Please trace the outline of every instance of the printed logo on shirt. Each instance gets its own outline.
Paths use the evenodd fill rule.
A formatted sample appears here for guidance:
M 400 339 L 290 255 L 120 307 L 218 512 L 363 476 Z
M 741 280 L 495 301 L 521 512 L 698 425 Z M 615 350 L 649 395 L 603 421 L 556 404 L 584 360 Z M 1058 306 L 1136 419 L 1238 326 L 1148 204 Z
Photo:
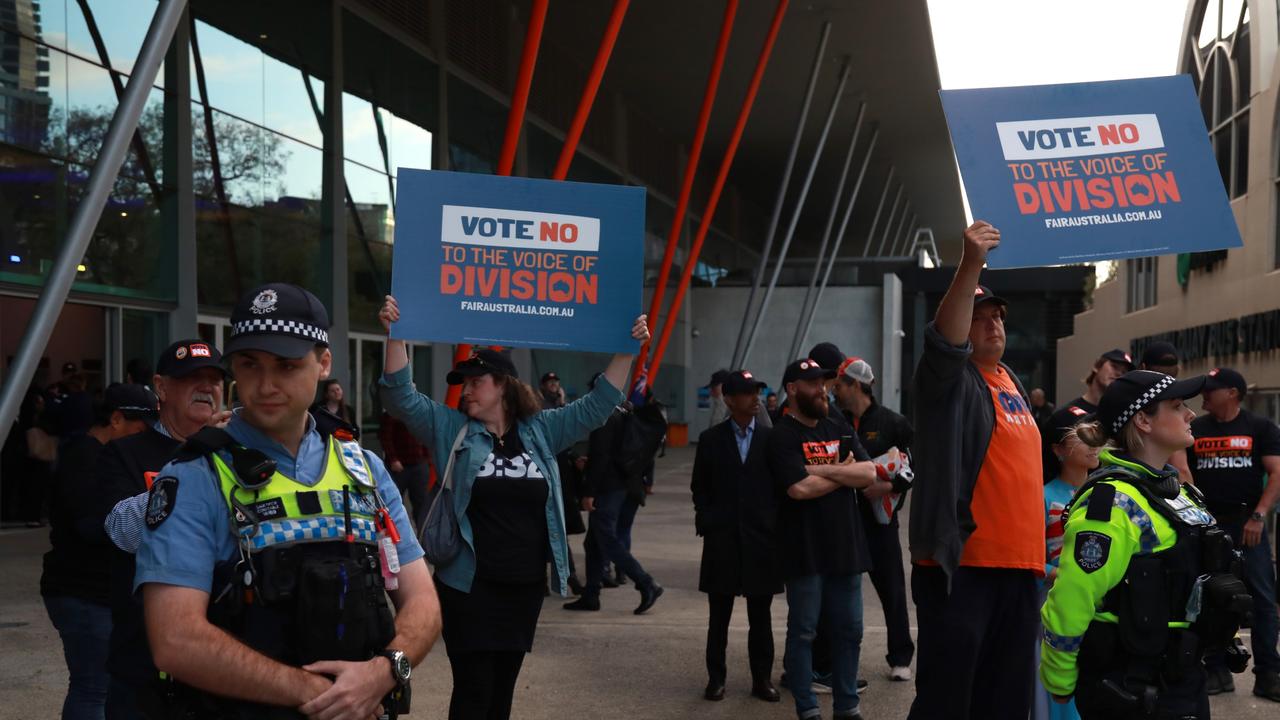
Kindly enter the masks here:
M 1253 438 L 1249 436 L 1219 436 L 1197 438 L 1194 447 L 1196 458 L 1196 470 L 1253 468 Z
M 493 477 L 517 479 L 525 478 L 536 479 L 545 479 L 544 475 L 528 453 L 524 453 L 511 459 L 491 453 L 477 474 L 478 477 Z
M 819 465 L 834 464 L 838 462 L 840 443 L 839 439 L 826 441 L 806 442 L 802 444 L 806 465 Z
M 1078 406 L 1072 405 L 1067 409 L 1074 415 L 1079 416 L 1083 416 L 1089 414 L 1086 410 Z
M 1024 426 L 1035 426 L 1035 422 L 1026 404 L 1020 396 L 1002 390 L 996 395 L 1006 424 Z

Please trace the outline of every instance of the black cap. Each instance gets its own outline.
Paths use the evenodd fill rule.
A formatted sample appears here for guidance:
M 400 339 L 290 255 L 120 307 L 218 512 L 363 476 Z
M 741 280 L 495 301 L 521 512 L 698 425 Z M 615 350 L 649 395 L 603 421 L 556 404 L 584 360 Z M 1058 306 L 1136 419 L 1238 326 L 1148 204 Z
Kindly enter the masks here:
M 447 382 L 451 385 L 459 385 L 464 383 L 467 378 L 489 374 L 497 376 L 506 376 L 518 378 L 517 370 L 507 354 L 488 348 L 481 348 L 474 351 L 471 357 L 455 365 L 454 369 L 447 374 Z
M 809 351 L 808 358 L 818 363 L 822 368 L 838 372 L 846 357 L 835 344 L 828 342 L 823 342 L 816 345 Z
M 1205 390 L 1211 390 L 1229 388 L 1237 389 L 1240 399 L 1244 397 L 1247 392 L 1247 383 L 1244 377 L 1237 371 L 1231 368 L 1215 368 L 1208 373 L 1205 384 Z
M 723 383 L 722 391 L 724 395 L 756 394 L 768 384 L 757 380 L 750 372 L 745 370 L 739 370 L 729 374 Z
M 711 387 L 717 385 L 722 385 L 727 379 L 731 373 L 728 369 L 719 369 L 713 373 L 709 382 L 705 387 Z
M 1056 409 L 1050 416 L 1045 426 L 1045 435 L 1048 442 L 1052 444 L 1060 443 L 1068 431 L 1078 424 L 1090 420 L 1090 413 L 1079 407 L 1072 404 Z
M 1177 348 L 1171 343 L 1163 341 L 1158 341 L 1146 346 L 1141 357 L 1141 364 L 1150 367 L 1154 366 L 1165 367 L 1174 366 L 1179 363 Z
M 540 384 L 544 384 L 551 380 L 560 380 L 559 376 L 554 372 L 547 372 L 542 376 L 540 380 Z
M 1010 304 L 1003 298 L 996 295 L 988 287 L 981 285 L 977 285 L 975 289 L 974 300 L 975 307 L 984 302 L 993 302 L 1006 307 Z
M 156 397 L 149 389 L 142 385 L 119 383 L 113 383 L 105 389 L 103 397 L 103 405 L 108 414 L 115 411 L 119 411 L 128 419 L 133 420 L 137 419 L 152 420 L 158 416 L 158 402 Z
M 285 283 L 270 283 L 251 290 L 234 307 L 231 317 L 231 337 L 224 349 L 226 356 L 241 351 L 257 350 L 288 358 L 299 358 L 319 347 L 329 347 L 329 316 L 324 306 L 315 295 L 300 287 Z
M 784 372 L 783 381 L 784 386 L 788 383 L 803 380 L 821 379 L 826 380 L 836 377 L 837 370 L 824 368 L 815 359 L 803 358 L 789 364 Z
M 1124 366 L 1130 371 L 1134 370 L 1135 366 L 1133 362 L 1132 357 L 1129 353 L 1118 348 L 1107 351 L 1100 356 L 1100 360 L 1103 360 L 1116 363 Z
M 199 339 L 187 339 L 173 343 L 162 352 L 156 363 L 156 373 L 162 376 L 180 378 L 206 367 L 213 367 L 225 373 L 221 360 L 221 354 L 214 346 Z
M 1206 376 L 1201 376 L 1180 380 L 1159 372 L 1147 370 L 1136 370 L 1127 373 L 1114 381 L 1103 394 L 1097 411 L 1094 415 L 1108 435 L 1116 436 L 1136 413 L 1162 400 L 1191 398 L 1201 393 L 1205 386 Z

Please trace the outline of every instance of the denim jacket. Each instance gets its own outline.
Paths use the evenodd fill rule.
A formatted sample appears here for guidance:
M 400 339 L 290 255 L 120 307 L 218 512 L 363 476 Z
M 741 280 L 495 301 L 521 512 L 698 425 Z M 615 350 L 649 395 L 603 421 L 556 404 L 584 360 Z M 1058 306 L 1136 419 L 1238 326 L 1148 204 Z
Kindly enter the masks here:
M 443 473 L 455 439 L 465 424 L 467 430 L 454 461 L 453 484 L 454 509 L 463 543 L 462 551 L 450 563 L 435 568 L 436 577 L 446 585 L 463 592 L 469 592 L 477 569 L 471 523 L 467 513 L 475 477 L 493 449 L 492 437 L 481 423 L 416 391 L 407 367 L 380 379 L 382 404 L 391 415 L 403 421 L 414 436 L 430 449 L 438 471 Z M 556 572 L 556 586 L 567 596 L 568 548 L 561 483 L 555 455 L 587 436 L 592 430 L 603 425 L 624 396 L 601 375 L 594 389 L 582 398 L 562 408 L 546 410 L 517 424 L 519 438 L 546 478 L 549 488 L 545 512 L 551 549 Z

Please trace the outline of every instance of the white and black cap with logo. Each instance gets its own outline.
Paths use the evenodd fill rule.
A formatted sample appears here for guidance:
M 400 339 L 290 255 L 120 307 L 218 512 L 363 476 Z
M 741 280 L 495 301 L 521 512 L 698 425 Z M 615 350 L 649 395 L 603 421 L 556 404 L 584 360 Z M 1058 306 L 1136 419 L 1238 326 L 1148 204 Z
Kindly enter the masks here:
M 224 348 L 224 355 L 253 350 L 267 352 L 284 358 L 299 358 L 318 347 L 329 347 L 329 317 L 325 308 L 316 296 L 301 287 L 285 283 L 269 283 L 249 291 L 236 305 L 231 316 L 231 336 Z

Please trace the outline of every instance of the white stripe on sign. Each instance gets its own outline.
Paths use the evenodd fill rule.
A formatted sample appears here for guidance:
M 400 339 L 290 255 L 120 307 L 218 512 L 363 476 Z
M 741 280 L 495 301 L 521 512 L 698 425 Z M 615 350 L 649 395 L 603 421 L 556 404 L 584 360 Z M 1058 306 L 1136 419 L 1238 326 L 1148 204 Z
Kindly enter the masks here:
M 600 222 L 598 218 L 581 216 L 464 206 L 444 205 L 442 209 L 441 242 L 445 243 L 526 249 L 595 252 L 599 250 Z
M 1005 122 L 996 123 L 997 129 L 1005 160 L 1035 160 L 1108 154 L 1148 150 L 1164 147 L 1160 126 L 1156 114 L 1139 114 Z

